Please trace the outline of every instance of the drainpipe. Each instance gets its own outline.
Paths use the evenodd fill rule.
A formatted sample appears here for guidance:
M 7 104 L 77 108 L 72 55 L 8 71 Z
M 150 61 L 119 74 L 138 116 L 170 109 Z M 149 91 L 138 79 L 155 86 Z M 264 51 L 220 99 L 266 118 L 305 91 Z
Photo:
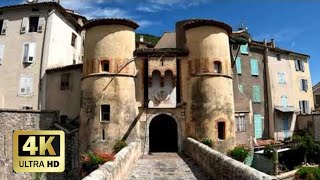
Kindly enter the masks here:
M 48 17 L 56 10 L 53 10 L 51 11 L 46 15 L 45 20 L 45 28 L 43 32 L 44 34 L 44 38 L 43 38 L 41 54 L 40 67 L 39 75 L 38 92 L 38 110 L 41 110 L 42 94 L 42 88 L 41 88 L 43 81 L 41 80 L 43 72 L 42 73 L 43 69 L 43 66 L 42 68 L 43 64 L 44 54 L 45 47 L 46 37 L 48 22 Z

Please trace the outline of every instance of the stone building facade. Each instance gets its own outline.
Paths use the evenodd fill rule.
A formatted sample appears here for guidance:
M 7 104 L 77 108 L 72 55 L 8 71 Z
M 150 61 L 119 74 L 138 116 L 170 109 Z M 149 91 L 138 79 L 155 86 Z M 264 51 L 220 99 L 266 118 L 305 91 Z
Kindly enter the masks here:
M 314 96 L 314 101 L 315 109 L 316 111 L 320 111 L 320 83 L 317 84 L 312 88 Z
M 0 40 L 0 108 L 19 109 L 46 109 L 45 105 L 46 69 L 59 66 L 65 66 L 82 62 L 82 45 L 81 26 L 87 19 L 66 10 L 58 4 L 53 2 L 44 2 L 40 3 L 22 4 L 10 6 L 0 7 L 0 25 L 1 29 Z

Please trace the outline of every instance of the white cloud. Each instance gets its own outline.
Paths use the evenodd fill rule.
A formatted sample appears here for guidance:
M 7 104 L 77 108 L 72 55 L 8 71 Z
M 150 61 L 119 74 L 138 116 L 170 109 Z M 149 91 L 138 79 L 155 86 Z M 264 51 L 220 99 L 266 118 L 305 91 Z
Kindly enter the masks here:
M 207 1 L 208 0 L 146 0 L 142 3 L 138 4 L 136 10 L 144 12 L 150 12 L 150 13 L 167 10 L 169 11 L 175 9 L 184 9 L 189 7 L 196 6 Z

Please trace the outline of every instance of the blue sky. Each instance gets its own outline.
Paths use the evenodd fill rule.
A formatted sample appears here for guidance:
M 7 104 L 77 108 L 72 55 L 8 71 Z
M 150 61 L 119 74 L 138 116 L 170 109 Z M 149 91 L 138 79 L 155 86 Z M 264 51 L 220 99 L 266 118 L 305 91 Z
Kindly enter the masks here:
M 279 47 L 311 55 L 310 64 L 313 85 L 320 81 L 320 19 L 320 1 L 312 0 L 309 1 L 297 0 L 234 0 L 139 0 L 60 0 L 62 5 L 67 8 L 73 9 L 89 18 L 101 18 L 105 17 L 128 18 L 132 19 L 139 23 L 141 27 L 137 31 L 139 32 L 152 34 L 160 36 L 163 32 L 170 31 L 174 31 L 175 22 L 181 20 L 191 18 L 209 18 L 223 21 L 231 25 L 236 30 L 242 21 L 247 25 L 253 38 L 259 40 L 274 38 Z M 0 6 L 25 2 L 23 0 L 0 0 Z

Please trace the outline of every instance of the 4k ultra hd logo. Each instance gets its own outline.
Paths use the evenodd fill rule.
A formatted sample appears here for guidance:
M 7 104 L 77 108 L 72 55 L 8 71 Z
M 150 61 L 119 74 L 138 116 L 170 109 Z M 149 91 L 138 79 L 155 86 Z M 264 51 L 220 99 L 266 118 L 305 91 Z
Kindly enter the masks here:
M 63 131 L 49 130 L 34 130 L 36 131 L 28 130 L 18 130 L 14 131 L 13 138 L 13 170 L 16 172 L 63 172 L 65 168 L 65 134 Z

